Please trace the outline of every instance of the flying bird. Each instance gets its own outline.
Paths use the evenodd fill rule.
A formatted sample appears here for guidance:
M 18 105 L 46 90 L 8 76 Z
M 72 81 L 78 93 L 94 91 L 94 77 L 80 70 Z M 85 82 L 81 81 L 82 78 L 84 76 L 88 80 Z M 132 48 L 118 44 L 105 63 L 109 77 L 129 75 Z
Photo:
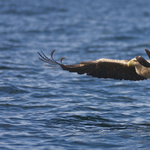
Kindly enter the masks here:
M 38 58 L 49 65 L 46 66 L 53 67 L 54 65 L 58 65 L 64 70 L 66 70 L 70 72 L 75 72 L 79 74 L 85 74 L 89 75 L 93 77 L 104 78 L 110 78 L 118 80 L 123 80 L 121 79 L 128 80 L 136 81 L 139 80 L 144 80 L 148 78 L 150 78 L 150 62 L 149 60 L 145 60 L 144 58 L 140 56 L 136 56 L 136 57 L 130 60 L 118 60 L 102 58 L 97 60 L 81 62 L 78 64 L 70 65 L 66 65 L 62 63 L 62 60 L 66 57 L 62 57 L 60 60 L 60 63 L 54 60 L 53 55 L 53 54 L 55 51 L 54 49 L 51 53 L 51 58 L 48 58 L 41 50 L 41 53 L 37 52 L 40 56 L 40 58 Z M 150 59 L 150 51 L 146 49 L 145 50 L 146 52 Z

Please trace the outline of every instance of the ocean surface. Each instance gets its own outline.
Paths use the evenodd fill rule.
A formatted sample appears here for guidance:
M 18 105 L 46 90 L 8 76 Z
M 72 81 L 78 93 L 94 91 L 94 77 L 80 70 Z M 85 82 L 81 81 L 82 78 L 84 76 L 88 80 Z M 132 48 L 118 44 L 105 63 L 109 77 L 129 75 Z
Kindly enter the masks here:
M 123 59 L 129 60 L 139 55 L 149 59 L 145 52 L 144 48 L 150 49 L 150 0 L 112 0 L 37 0 L 1 0 L 0 3 L 0 150 L 98 150 L 135 150 L 139 149 L 146 150 L 150 150 L 150 80 L 140 81 L 131 81 L 107 79 L 100 79 L 74 73 L 70 73 L 59 68 L 55 69 L 44 66 L 45 64 L 38 59 L 38 52 L 42 51 L 49 56 L 52 50 L 56 49 L 54 55 L 54 59 L 59 60 L 63 56 L 67 57 L 63 60 L 63 64 L 74 64 L 83 61 L 95 60 L 100 58 Z

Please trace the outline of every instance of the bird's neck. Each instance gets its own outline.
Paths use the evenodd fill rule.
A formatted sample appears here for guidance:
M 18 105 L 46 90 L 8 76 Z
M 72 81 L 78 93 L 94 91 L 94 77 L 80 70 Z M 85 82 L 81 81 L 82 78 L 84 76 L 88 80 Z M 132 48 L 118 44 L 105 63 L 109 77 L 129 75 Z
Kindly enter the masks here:
M 142 69 L 142 65 L 138 64 L 140 65 L 135 66 L 136 73 L 139 75 L 143 76 Z

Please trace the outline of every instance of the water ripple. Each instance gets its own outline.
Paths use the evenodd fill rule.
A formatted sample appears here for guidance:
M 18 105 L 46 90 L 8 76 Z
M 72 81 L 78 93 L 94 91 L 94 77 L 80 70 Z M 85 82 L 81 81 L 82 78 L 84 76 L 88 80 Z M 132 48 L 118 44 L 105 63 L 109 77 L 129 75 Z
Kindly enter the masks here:
M 0 149 L 7 149 L 11 150 L 22 149 L 35 149 L 39 150 L 46 149 L 58 149 L 62 150 L 71 149 L 133 149 L 149 149 L 150 145 L 150 123 L 149 80 L 133 82 L 129 81 L 121 81 L 109 79 L 100 79 L 94 78 L 84 75 L 80 76 L 74 73 L 66 72 L 60 69 L 53 69 L 44 66 L 43 62 L 39 61 L 37 52 L 43 50 L 45 54 L 49 55 L 52 50 L 56 49 L 57 51 L 53 57 L 58 61 L 62 56 L 66 56 L 66 60 L 62 61 L 66 64 L 74 64 L 83 61 L 95 60 L 100 58 L 123 59 L 130 59 L 138 55 L 140 55 L 147 59 L 144 49 L 150 47 L 149 29 L 150 23 L 149 19 L 150 11 L 150 4 L 148 0 L 142 1 L 138 0 L 133 2 L 131 1 L 94 1 L 86 0 L 66 1 L 57 0 L 53 1 L 45 0 L 28 1 L 30 0 L 18 1 L 13 0 L 9 1 L 0 1 L 0 66 L 0 120 Z

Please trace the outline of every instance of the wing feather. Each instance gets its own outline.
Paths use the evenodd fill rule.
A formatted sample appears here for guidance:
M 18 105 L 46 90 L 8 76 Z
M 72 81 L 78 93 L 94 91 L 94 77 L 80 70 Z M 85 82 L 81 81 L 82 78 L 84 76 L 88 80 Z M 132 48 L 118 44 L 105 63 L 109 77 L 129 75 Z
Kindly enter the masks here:
M 100 59 L 92 61 L 82 62 L 78 63 L 80 64 L 70 65 L 66 65 L 62 64 L 62 60 L 65 58 L 63 56 L 60 60 L 60 63 L 56 62 L 53 58 L 53 55 L 54 51 L 52 51 L 51 55 L 51 59 L 46 56 L 43 52 L 42 52 L 38 54 L 42 57 L 39 59 L 49 64 L 50 67 L 54 65 L 59 65 L 64 70 L 66 70 L 70 72 L 75 72 L 79 74 L 85 74 L 89 75 L 93 77 L 104 78 L 111 78 L 119 80 L 125 79 L 123 80 L 135 80 L 133 81 L 140 80 L 148 79 L 137 74 L 134 67 L 128 67 L 128 60 L 120 60 L 104 59 Z
M 150 68 L 150 62 L 146 60 L 141 56 L 136 56 L 137 61 L 143 66 L 149 68 Z M 147 49 L 145 49 L 146 53 L 150 59 L 150 51 Z
M 145 49 L 146 52 L 149 58 L 150 58 L 150 51 L 147 49 Z
M 143 66 L 147 68 L 150 68 L 150 63 L 142 57 L 140 56 L 136 56 L 137 61 Z

